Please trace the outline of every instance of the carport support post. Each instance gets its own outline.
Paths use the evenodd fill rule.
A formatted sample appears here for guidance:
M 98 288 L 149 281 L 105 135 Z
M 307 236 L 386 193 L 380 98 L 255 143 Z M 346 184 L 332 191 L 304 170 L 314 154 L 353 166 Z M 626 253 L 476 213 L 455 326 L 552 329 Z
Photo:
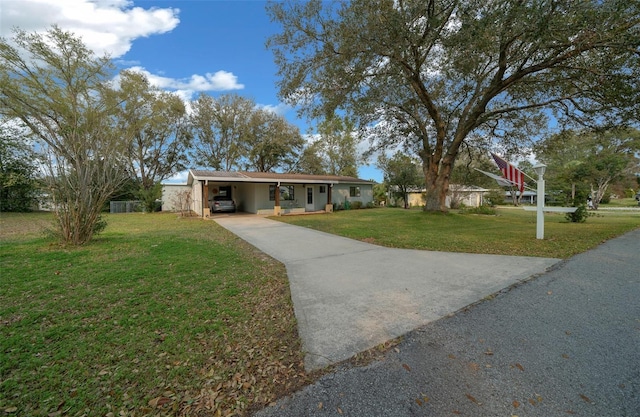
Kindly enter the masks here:
M 275 198 L 274 215 L 280 215 L 281 210 L 280 203 L 280 183 L 278 182 L 275 187 Z
M 208 181 L 206 181 L 202 183 L 202 218 L 209 217 L 210 213 L 210 210 L 208 206 Z
M 328 212 L 333 212 L 332 195 L 332 188 L 333 184 L 327 184 L 327 202 L 325 208 L 325 212 L 330 213 Z

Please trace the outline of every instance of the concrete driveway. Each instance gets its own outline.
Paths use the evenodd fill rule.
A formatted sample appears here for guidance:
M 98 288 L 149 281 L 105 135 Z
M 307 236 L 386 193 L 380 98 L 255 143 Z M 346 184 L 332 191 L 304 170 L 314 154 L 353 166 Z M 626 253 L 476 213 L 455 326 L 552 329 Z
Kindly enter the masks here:
M 259 216 L 240 215 L 213 218 L 217 223 L 269 255 L 285 264 L 291 288 L 291 293 L 300 334 L 305 352 L 305 368 L 312 370 L 345 360 L 356 354 L 445 316 L 515 283 L 544 272 L 560 259 L 436 252 L 386 248 L 264 218 Z

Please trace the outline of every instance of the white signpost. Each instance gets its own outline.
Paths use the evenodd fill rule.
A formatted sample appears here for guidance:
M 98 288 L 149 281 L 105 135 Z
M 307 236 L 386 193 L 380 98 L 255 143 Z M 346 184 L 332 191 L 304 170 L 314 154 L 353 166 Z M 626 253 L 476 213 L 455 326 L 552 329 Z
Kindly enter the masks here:
M 545 187 L 544 174 L 547 166 L 543 164 L 537 164 L 533 168 L 538 176 L 536 197 L 537 199 L 537 203 L 536 207 L 524 206 L 524 210 L 529 211 L 537 211 L 536 234 L 536 239 L 544 239 L 544 212 L 556 212 L 571 213 L 576 211 L 577 207 L 544 207 L 545 197 Z

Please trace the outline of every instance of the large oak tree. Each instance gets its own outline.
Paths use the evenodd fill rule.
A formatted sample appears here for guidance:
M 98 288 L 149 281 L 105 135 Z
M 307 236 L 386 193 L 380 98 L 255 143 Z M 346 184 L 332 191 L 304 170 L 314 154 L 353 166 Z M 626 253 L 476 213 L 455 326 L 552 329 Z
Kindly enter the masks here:
M 452 170 L 462 144 L 477 138 L 495 137 L 512 149 L 547 125 L 545 118 L 551 111 L 557 119 L 590 124 L 620 123 L 637 114 L 640 77 L 640 6 L 637 1 L 619 0 L 490 0 L 353 0 L 348 2 L 311 0 L 306 2 L 290 1 L 269 3 L 268 10 L 273 20 L 282 26 L 281 32 L 270 39 L 268 45 L 273 50 L 280 74 L 279 89 L 283 101 L 297 105 L 307 116 L 320 118 L 339 110 L 356 119 L 361 127 L 372 130 L 372 148 L 385 148 L 402 144 L 419 152 L 427 190 L 425 210 L 446 211 L 445 201 Z

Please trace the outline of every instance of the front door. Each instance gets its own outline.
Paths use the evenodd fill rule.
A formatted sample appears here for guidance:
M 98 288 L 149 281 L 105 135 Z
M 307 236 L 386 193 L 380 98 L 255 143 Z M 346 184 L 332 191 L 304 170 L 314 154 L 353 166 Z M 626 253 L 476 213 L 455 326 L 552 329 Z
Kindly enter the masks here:
M 305 210 L 308 211 L 315 211 L 314 201 L 314 197 L 313 195 L 314 189 L 312 186 L 308 186 L 307 188 L 306 186 L 306 203 Z

